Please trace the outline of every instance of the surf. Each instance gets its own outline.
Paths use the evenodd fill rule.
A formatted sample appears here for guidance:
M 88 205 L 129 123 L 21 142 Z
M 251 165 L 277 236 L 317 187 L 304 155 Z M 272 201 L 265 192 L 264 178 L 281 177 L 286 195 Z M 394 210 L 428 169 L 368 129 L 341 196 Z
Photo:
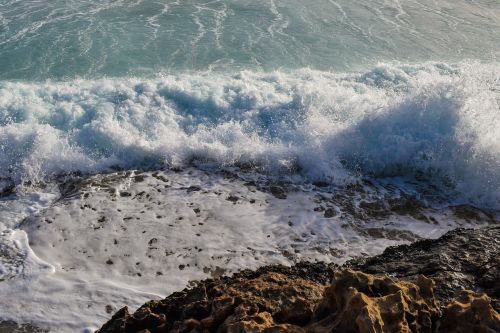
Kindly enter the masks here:
M 41 83 L 4 81 L 0 82 L 0 178 L 10 180 L 16 184 L 36 183 L 64 173 L 79 172 L 94 174 L 118 167 L 123 169 L 167 167 L 180 167 L 194 164 L 221 167 L 251 165 L 253 170 L 270 176 L 298 174 L 303 181 L 325 181 L 338 185 L 352 183 L 364 177 L 378 178 L 399 177 L 424 180 L 452 193 L 460 200 L 488 207 L 498 207 L 500 170 L 500 71 L 497 63 L 464 62 L 457 64 L 432 63 L 412 64 L 381 64 L 365 72 L 337 73 L 307 69 L 269 72 L 241 71 L 236 73 L 190 72 L 147 79 L 130 77 L 91 80 L 53 81 Z

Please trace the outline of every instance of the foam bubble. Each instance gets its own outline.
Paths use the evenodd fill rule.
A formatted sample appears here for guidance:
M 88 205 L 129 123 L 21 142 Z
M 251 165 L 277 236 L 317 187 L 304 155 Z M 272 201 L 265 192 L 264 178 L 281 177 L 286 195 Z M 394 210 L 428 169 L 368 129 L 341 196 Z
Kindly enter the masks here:
M 39 181 L 64 172 L 79 171 L 95 173 L 115 165 L 125 168 L 151 167 L 161 165 L 182 165 L 196 160 L 221 166 L 254 165 L 258 170 L 271 174 L 287 172 L 298 173 L 308 180 L 321 179 L 343 184 L 360 176 L 379 177 L 397 176 L 428 180 L 432 184 L 455 191 L 460 199 L 488 206 L 499 206 L 500 157 L 499 66 L 495 64 L 465 63 L 454 65 L 426 63 L 417 65 L 394 65 L 382 64 L 367 72 L 342 74 L 309 70 L 267 73 L 246 71 L 233 75 L 207 72 L 170 75 L 155 79 L 128 78 L 38 83 L 0 82 L 0 178 L 14 179 L 16 183 Z

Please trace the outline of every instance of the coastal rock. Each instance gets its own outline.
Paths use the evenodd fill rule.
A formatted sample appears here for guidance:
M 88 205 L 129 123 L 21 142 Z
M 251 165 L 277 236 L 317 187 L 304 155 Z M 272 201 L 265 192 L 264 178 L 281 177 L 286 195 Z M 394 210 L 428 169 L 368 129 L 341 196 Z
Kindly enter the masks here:
M 469 289 L 478 292 L 485 292 L 492 300 L 493 307 L 498 311 L 500 307 L 500 226 L 494 225 L 480 229 L 457 229 L 449 232 L 437 240 L 422 240 L 409 245 L 404 245 L 387 248 L 382 255 L 369 258 L 358 259 L 347 263 L 348 267 L 372 274 L 388 274 L 395 277 L 413 280 L 417 279 L 419 275 L 424 275 L 436 281 L 436 297 L 446 303 L 452 299 L 460 290 Z
M 2 178 L 0 176 L 0 198 L 8 196 L 14 193 L 15 189 L 15 184 L 10 179 Z
M 348 269 L 338 270 L 329 286 L 295 276 L 287 276 L 270 270 L 266 271 L 261 270 L 261 275 L 251 278 L 244 274 L 231 279 L 211 280 L 203 282 L 192 290 L 176 293 L 164 300 L 148 302 L 135 313 L 131 315 L 126 308 L 121 309 L 112 319 L 101 328 L 100 333 L 141 331 L 182 333 L 193 332 L 304 332 L 312 333 L 335 332 L 358 332 L 362 333 L 385 332 L 441 333 L 448 332 L 497 332 L 500 326 L 500 315 L 492 308 L 486 295 L 478 295 L 471 292 L 463 292 L 461 296 L 446 307 L 443 317 L 440 305 L 433 295 L 435 282 L 421 275 L 416 282 L 399 281 L 386 276 L 379 277 Z
M 274 185 L 270 187 L 270 193 L 275 197 L 283 200 L 287 198 L 287 194 L 284 188 L 283 187 Z
M 50 330 L 40 328 L 31 324 L 19 324 L 15 322 L 11 321 L 0 321 L 0 333 L 48 333 L 49 331 Z
M 424 276 L 420 276 L 416 283 L 394 280 L 388 277 L 379 277 L 354 271 L 348 269 L 337 272 L 331 286 L 327 288 L 324 299 L 318 308 L 317 313 L 318 318 L 326 317 L 306 330 L 312 332 L 432 332 L 436 322 L 441 313 L 438 303 L 433 296 L 434 282 Z
M 153 332 L 308 332 L 312 333 L 335 332 L 417 332 L 434 333 L 457 332 L 473 332 L 488 333 L 500 331 L 500 316 L 495 307 L 495 296 L 498 300 L 498 238 L 499 226 L 491 226 L 480 230 L 455 230 L 436 240 L 421 241 L 411 244 L 387 249 L 382 255 L 368 259 L 351 261 L 343 269 L 333 264 L 317 263 L 300 263 L 293 267 L 267 266 L 255 271 L 244 271 L 233 276 L 199 282 L 191 288 L 175 293 L 160 301 L 148 302 L 132 315 L 124 308 L 117 312 L 98 332 L 103 333 L 148 331 Z M 488 292 L 492 297 L 477 292 L 482 290 Z
M 146 328 L 154 333 L 166 331 L 173 332 L 201 332 L 205 329 L 211 331 L 236 332 L 259 331 L 272 328 L 276 332 L 291 332 L 297 324 L 303 325 L 311 320 L 316 306 L 322 299 L 326 284 L 332 279 L 336 265 L 302 263 L 292 267 L 270 266 L 254 271 L 247 270 L 236 274 L 232 278 L 224 277 L 217 279 L 204 281 L 190 289 L 175 293 L 160 301 L 151 301 L 142 306 L 136 313 L 130 314 L 126 307 L 117 312 L 110 321 L 103 326 L 99 332 L 135 332 Z
M 479 295 L 469 291 L 462 291 L 459 297 L 448 305 L 445 310 L 443 322 L 440 328 L 441 332 L 454 332 L 458 333 L 481 332 L 487 333 L 500 332 L 500 314 L 494 310 L 490 304 L 490 298 L 484 294 Z

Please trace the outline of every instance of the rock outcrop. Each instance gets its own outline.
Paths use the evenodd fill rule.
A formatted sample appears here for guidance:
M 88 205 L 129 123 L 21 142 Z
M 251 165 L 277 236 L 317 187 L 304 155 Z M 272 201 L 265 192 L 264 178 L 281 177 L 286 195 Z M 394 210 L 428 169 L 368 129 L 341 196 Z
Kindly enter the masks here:
M 225 281 L 213 281 L 196 290 L 175 294 L 162 301 L 151 301 L 131 315 L 126 308 L 121 309 L 99 332 L 171 332 L 175 333 L 188 332 L 294 332 L 298 333 L 349 332 L 371 333 L 424 332 L 498 332 L 500 328 L 500 315 L 492 308 L 486 295 L 477 295 L 472 292 L 465 292 L 442 311 L 439 303 L 433 295 L 434 281 L 421 275 L 415 283 L 395 280 L 386 276 L 379 277 L 346 269 L 337 271 L 328 287 L 316 282 L 298 277 L 289 277 L 271 270 L 253 278 L 241 276 Z
M 387 248 L 382 255 L 369 258 L 350 261 L 345 266 L 371 274 L 387 274 L 399 278 L 414 280 L 420 275 L 424 275 L 436 281 L 436 297 L 445 303 L 451 300 L 460 290 L 467 289 L 488 294 L 492 301 L 493 306 L 498 312 L 500 308 L 500 226 L 496 225 L 476 230 L 468 229 L 457 229 L 449 232 L 437 240 L 422 240 L 409 245 L 404 245 Z
M 409 246 L 402 246 L 388 249 L 381 255 L 371 259 L 354 261 L 347 264 L 352 268 L 318 263 L 302 263 L 290 268 L 279 266 L 268 266 L 255 271 L 244 271 L 233 276 L 203 281 L 192 288 L 171 295 L 164 300 L 148 302 L 132 315 L 124 307 L 97 332 L 103 333 L 128 332 L 307 332 L 315 333 L 332 332 L 427 332 L 431 333 L 460 332 L 474 332 L 485 333 L 500 332 L 500 315 L 491 304 L 492 299 L 479 291 L 485 290 L 498 298 L 498 272 L 499 262 L 498 225 L 479 230 L 455 230 L 437 240 L 421 241 Z M 351 268 L 364 269 L 364 273 Z
M 421 275 L 415 283 L 394 280 L 388 277 L 379 277 L 349 270 L 343 270 L 336 273 L 332 284 L 327 288 L 324 298 L 317 308 L 314 319 L 320 320 L 304 329 L 309 332 L 432 332 L 441 314 L 439 304 L 433 296 L 434 282 Z
M 274 327 L 286 330 L 288 326 L 280 326 L 276 323 L 289 323 L 297 325 L 303 325 L 310 321 L 316 306 L 322 299 L 327 284 L 333 277 L 336 265 L 302 263 L 292 267 L 270 266 L 254 271 L 247 270 L 239 273 L 230 278 L 224 277 L 214 280 L 205 280 L 194 287 L 171 295 L 164 300 L 148 302 L 131 316 L 125 307 L 117 312 L 109 322 L 103 326 L 99 332 L 136 332 L 146 328 L 153 332 L 188 332 L 192 330 L 202 332 L 204 328 L 210 331 L 239 331 L 238 328 L 253 329 L 258 331 L 264 327 Z
M 443 322 L 440 328 L 442 332 L 454 332 L 459 333 L 482 332 L 489 333 L 500 332 L 500 315 L 490 305 L 490 298 L 484 294 L 480 295 L 475 294 L 469 291 L 462 291 L 459 297 L 448 305 L 444 312 Z

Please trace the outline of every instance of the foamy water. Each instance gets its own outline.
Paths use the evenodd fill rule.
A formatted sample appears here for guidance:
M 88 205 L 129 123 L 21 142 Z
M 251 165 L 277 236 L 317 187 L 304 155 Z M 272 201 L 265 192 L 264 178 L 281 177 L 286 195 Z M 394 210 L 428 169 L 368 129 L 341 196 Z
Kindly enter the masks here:
M 456 199 L 486 207 L 498 207 L 500 181 L 500 67 L 496 64 L 464 63 L 457 65 L 428 63 L 420 65 L 380 65 L 370 71 L 353 74 L 339 74 L 309 70 L 265 73 L 245 71 L 232 75 L 212 73 L 182 74 L 146 80 L 136 78 L 37 83 L 5 82 L 0 85 L 0 139 L 0 177 L 18 184 L 39 182 L 62 173 L 75 172 L 98 173 L 115 166 L 126 169 L 168 166 L 185 166 L 193 162 L 223 166 L 252 165 L 255 170 L 272 175 L 297 174 L 309 181 L 323 180 L 339 185 L 354 181 L 360 177 L 421 177 L 449 192 Z
M 478 227 L 499 219 L 500 196 L 500 4 L 494 1 L 404 0 L 233 1 L 7 0 L 0 2 L 0 310 L 0 319 L 33 324 L 57 333 L 96 330 L 119 306 L 133 306 L 183 288 L 189 281 L 273 263 L 292 264 L 299 260 L 323 260 L 341 263 L 353 257 L 377 254 L 387 247 L 425 237 L 435 238 L 456 227 Z M 273 185 L 285 189 L 286 199 L 271 196 Z M 147 170 L 147 181 L 136 181 L 134 170 Z

